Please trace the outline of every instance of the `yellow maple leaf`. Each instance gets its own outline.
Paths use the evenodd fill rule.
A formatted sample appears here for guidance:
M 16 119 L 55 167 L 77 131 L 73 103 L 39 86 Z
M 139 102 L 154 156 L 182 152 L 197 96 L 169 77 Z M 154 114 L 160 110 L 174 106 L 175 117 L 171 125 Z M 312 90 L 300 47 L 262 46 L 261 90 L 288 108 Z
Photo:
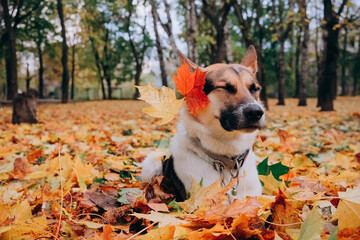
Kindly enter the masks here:
M 221 185 L 221 178 L 207 187 L 200 187 L 200 184 L 193 180 L 192 186 L 190 190 L 190 198 L 182 202 L 177 203 L 184 211 L 188 212 L 192 212 L 197 209 L 206 210 L 210 207 L 214 205 L 222 202 L 227 199 L 225 195 L 229 190 L 233 186 L 237 179 L 233 179 L 227 186 L 223 187 Z
M 95 169 L 94 168 L 92 164 L 88 163 L 83 163 L 80 158 L 81 157 L 76 156 L 75 159 L 74 166 L 73 164 L 73 169 L 77 179 L 80 189 L 81 192 L 85 192 L 87 189 L 87 184 L 91 183 L 95 177 L 99 175 L 99 171 Z
M 265 194 L 270 195 L 277 194 L 279 191 L 279 187 L 283 192 L 286 188 L 285 184 L 284 182 L 280 182 L 275 179 L 272 173 L 271 173 L 267 175 L 266 176 L 262 175 L 259 176 L 260 179 L 264 184 L 262 192 Z
M 338 227 L 340 231 L 345 228 L 354 228 L 360 227 L 360 187 L 356 187 L 358 188 L 351 189 L 347 189 L 346 192 L 339 192 L 338 194 L 341 199 L 334 215 L 333 214 L 333 219 L 338 219 Z
M 161 90 L 160 90 L 150 84 L 149 86 L 137 86 L 140 92 L 141 96 L 139 99 L 143 100 L 153 106 L 143 109 L 143 111 L 153 117 L 162 118 L 160 124 L 165 124 L 172 120 L 178 112 L 185 98 L 179 99 L 181 100 L 176 99 L 175 91 L 167 87 L 163 86 Z

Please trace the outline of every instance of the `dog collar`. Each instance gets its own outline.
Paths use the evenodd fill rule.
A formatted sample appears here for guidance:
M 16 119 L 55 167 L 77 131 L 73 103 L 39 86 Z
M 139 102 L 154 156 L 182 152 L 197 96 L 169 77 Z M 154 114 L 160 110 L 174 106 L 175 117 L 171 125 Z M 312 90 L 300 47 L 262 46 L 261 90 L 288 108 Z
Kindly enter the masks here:
M 215 170 L 219 172 L 219 173 L 222 178 L 222 184 L 223 188 L 225 186 L 224 177 L 224 169 L 228 169 L 230 173 L 231 177 L 231 180 L 237 178 L 238 178 L 240 170 L 240 169 L 243 165 L 251 149 L 247 149 L 244 153 L 230 157 L 224 155 L 216 154 L 204 148 L 200 141 L 200 139 L 196 138 L 191 138 L 193 142 L 207 157 Z M 237 180 L 237 185 L 232 187 L 231 195 L 236 196 L 237 194 L 237 187 L 239 183 L 239 180 Z M 200 156 L 201 154 L 202 153 L 196 152 L 195 153 Z
M 203 146 L 198 138 L 192 138 L 192 140 L 197 147 L 203 152 L 212 160 L 214 168 L 218 171 L 222 171 L 226 168 L 232 170 L 239 170 L 243 165 L 245 160 L 249 153 L 250 149 L 248 149 L 243 153 L 239 155 L 235 155 L 231 157 L 214 153 L 203 147 Z

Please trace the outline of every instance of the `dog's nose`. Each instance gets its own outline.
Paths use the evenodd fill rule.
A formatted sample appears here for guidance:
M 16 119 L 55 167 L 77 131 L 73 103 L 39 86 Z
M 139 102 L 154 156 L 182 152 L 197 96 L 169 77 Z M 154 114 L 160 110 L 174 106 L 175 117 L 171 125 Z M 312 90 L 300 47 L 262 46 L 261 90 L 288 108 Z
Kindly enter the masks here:
M 262 116 L 263 116 L 264 112 L 258 105 L 253 104 L 243 109 L 243 112 L 247 121 L 250 122 L 255 122 L 259 121 Z

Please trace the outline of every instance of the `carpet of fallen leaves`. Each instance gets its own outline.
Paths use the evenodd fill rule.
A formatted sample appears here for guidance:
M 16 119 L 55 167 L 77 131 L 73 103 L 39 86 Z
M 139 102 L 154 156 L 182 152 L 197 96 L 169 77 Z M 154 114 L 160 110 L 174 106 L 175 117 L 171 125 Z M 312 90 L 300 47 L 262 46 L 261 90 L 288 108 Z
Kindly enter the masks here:
M 297 107 L 295 99 L 289 99 L 286 106 L 276 106 L 276 100 L 270 100 L 270 109 L 267 113 L 267 125 L 258 135 L 254 148 L 258 157 L 260 178 L 264 185 L 262 197 L 234 201 L 231 205 L 224 204 L 225 194 L 231 185 L 222 188 L 217 181 L 212 186 L 203 188 L 194 183 L 188 200 L 177 204 L 166 190 L 166 179 L 155 177 L 151 183 L 141 183 L 141 163 L 146 155 L 156 148 L 167 148 L 171 137 L 176 131 L 176 119 L 164 126 L 159 126 L 159 120 L 146 116 L 141 110 L 147 105 L 139 101 L 111 101 L 40 105 L 38 109 L 38 120 L 42 123 L 33 125 L 11 125 L 11 108 L 0 108 L 0 239 L 209 239 L 360 239 L 360 98 L 337 98 L 335 104 L 336 112 L 318 112 L 315 99 L 308 100 L 309 107 Z

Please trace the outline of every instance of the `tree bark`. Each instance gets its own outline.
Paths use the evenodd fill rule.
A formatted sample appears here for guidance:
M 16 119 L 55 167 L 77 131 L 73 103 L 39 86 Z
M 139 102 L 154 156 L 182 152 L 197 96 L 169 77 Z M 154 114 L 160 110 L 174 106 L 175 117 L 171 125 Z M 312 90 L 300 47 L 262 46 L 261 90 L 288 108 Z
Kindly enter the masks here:
M 27 63 L 26 74 L 26 91 L 28 92 L 30 88 L 30 79 L 31 81 L 29 70 L 29 63 Z
M 103 76 L 101 67 L 99 54 L 96 48 L 95 44 L 95 40 L 91 37 L 90 36 L 90 41 L 91 45 L 95 60 L 95 64 L 96 66 L 99 79 L 99 81 L 101 85 L 101 87 L 103 99 L 104 101 L 106 98 L 106 94 L 103 79 L 104 79 Z
M 5 24 L 5 30 L 8 36 L 6 50 L 6 54 L 5 58 L 6 66 L 7 89 L 7 99 L 10 100 L 14 99 L 17 95 L 18 88 L 17 75 L 17 67 L 16 44 L 16 40 L 14 30 L 12 24 L 12 20 L 9 11 L 8 0 L 1 0 L 1 4 L 3 8 L 3 16 Z
M 213 46 L 214 50 L 212 53 L 212 63 L 220 63 L 224 61 L 226 56 L 225 35 L 225 27 L 228 20 L 228 16 L 232 6 L 237 2 L 234 0 L 226 1 L 222 1 L 222 5 L 221 8 L 212 6 L 210 6 L 208 0 L 202 0 L 203 6 L 203 11 L 205 15 L 209 20 L 216 30 L 215 38 L 216 42 Z
M 337 84 L 337 62 L 339 54 L 339 44 L 338 42 L 339 28 L 337 27 L 339 23 L 339 17 L 344 8 L 344 7 L 348 0 L 343 0 L 338 12 L 335 12 L 334 7 L 331 0 L 324 0 L 324 19 L 326 23 L 325 27 L 327 34 L 325 38 L 325 42 L 323 64 L 322 78 L 320 82 L 319 89 L 319 102 L 321 107 L 321 111 L 333 111 L 333 101 L 335 98 L 337 90 L 336 88 Z
M 74 45 L 76 44 L 72 45 L 72 61 L 71 78 L 71 100 L 74 100 L 75 83 L 75 59 L 76 45 Z
M 167 81 L 167 76 L 165 68 L 165 66 L 163 58 L 163 53 L 157 26 L 158 21 L 159 21 L 157 13 L 155 1 L 154 0 L 150 0 L 151 7 L 152 11 L 153 23 L 154 31 L 156 39 L 156 48 L 157 50 L 159 63 L 160 67 L 162 83 L 163 86 L 168 86 Z
M 343 43 L 342 56 L 341 77 L 341 96 L 346 96 L 347 94 L 346 73 L 346 68 L 347 62 L 346 64 L 347 56 L 347 42 L 348 30 L 346 26 L 344 29 Z
M 196 14 L 196 8 L 195 1 L 193 0 L 186 0 L 185 3 L 186 12 L 185 13 L 185 17 L 187 33 L 188 56 L 193 62 L 198 63 L 198 56 L 196 38 L 197 27 Z
M 162 19 L 160 19 L 157 11 L 155 12 L 160 23 L 162 27 L 166 33 L 169 39 L 172 50 L 173 56 L 174 59 L 178 59 L 177 50 L 176 44 L 175 41 L 172 30 L 172 22 L 170 12 L 170 7 L 167 1 L 168 0 L 163 0 L 165 8 L 165 12 L 167 17 L 167 22 L 165 23 L 160 20 Z M 178 66 L 179 61 L 175 61 L 175 65 Z
M 308 74 L 308 44 L 310 39 L 309 30 L 309 24 L 306 20 L 309 20 L 306 18 L 307 19 L 303 22 L 304 34 L 304 35 L 301 48 L 301 68 L 300 72 L 299 93 L 299 101 L 298 105 L 301 106 L 305 106 L 307 105 L 306 98 L 307 98 L 306 89 Z M 306 12 L 306 4 L 305 0 L 301 0 L 304 4 L 304 8 Z
M 277 36 L 279 40 L 279 45 L 280 45 L 278 58 L 279 66 L 279 71 L 278 94 L 278 101 L 277 105 L 285 105 L 285 81 L 286 76 L 285 53 L 284 47 L 286 39 L 288 38 L 289 34 L 292 29 L 294 20 L 293 20 L 290 15 L 288 20 L 287 18 L 287 22 L 285 26 L 283 25 L 285 21 L 283 18 L 284 9 L 284 5 L 283 1 L 280 1 L 278 5 L 279 9 L 278 14 L 280 21 L 279 20 L 279 25 L 276 29 Z M 288 12 L 293 11 L 294 5 L 294 0 L 288 0 L 289 7 Z M 272 3 L 272 11 L 273 17 L 277 17 L 275 11 L 275 1 L 273 0 Z
M 278 44 L 280 44 L 278 60 L 279 62 L 279 71 L 278 90 L 278 101 L 277 105 L 285 105 L 285 64 L 285 53 L 284 49 L 285 41 L 282 41 Z
M 15 97 L 13 101 L 13 108 L 12 123 L 15 124 L 24 123 L 28 123 L 32 124 L 38 122 L 36 118 L 36 116 L 37 94 L 35 90 L 30 89 L 28 92 L 20 94 Z
M 41 42 L 36 44 L 37 46 L 39 61 L 39 73 L 38 71 L 39 77 L 39 97 L 40 99 L 44 98 L 44 90 L 43 73 L 43 53 L 41 47 Z
M 225 30 L 224 35 L 225 33 L 225 40 L 226 56 L 226 62 L 228 63 L 232 63 L 234 62 L 233 58 L 232 47 L 231 36 L 230 34 L 228 22 L 227 22 L 224 28 Z
M 69 87 L 69 80 L 68 59 L 68 48 L 66 38 L 65 19 L 64 21 L 63 7 L 62 0 L 57 0 L 57 8 L 59 16 L 61 26 L 62 46 L 62 60 L 61 58 L 63 68 L 62 79 L 61 90 L 62 88 L 62 97 L 61 102 L 63 103 L 67 103 L 68 101 Z
M 352 94 L 353 96 L 357 96 L 358 94 L 358 82 L 360 75 L 360 35 L 359 37 L 358 46 L 358 50 L 357 54 L 355 58 L 355 61 L 353 71 L 353 89 Z
M 295 89 L 294 97 L 297 98 L 299 97 L 299 93 L 300 77 L 299 67 L 300 53 L 301 43 L 302 27 L 299 27 L 299 31 L 297 34 L 296 41 L 296 45 L 295 62 L 295 78 L 296 82 Z
M 102 63 L 102 67 L 104 75 L 108 88 L 108 99 L 112 100 L 112 94 L 111 77 L 112 77 L 110 72 L 109 63 L 110 58 L 108 54 L 108 49 L 109 35 L 109 31 L 110 30 L 106 29 L 105 38 L 105 42 L 103 50 L 103 56 L 104 54 L 103 61 L 100 61 L 101 65 Z

